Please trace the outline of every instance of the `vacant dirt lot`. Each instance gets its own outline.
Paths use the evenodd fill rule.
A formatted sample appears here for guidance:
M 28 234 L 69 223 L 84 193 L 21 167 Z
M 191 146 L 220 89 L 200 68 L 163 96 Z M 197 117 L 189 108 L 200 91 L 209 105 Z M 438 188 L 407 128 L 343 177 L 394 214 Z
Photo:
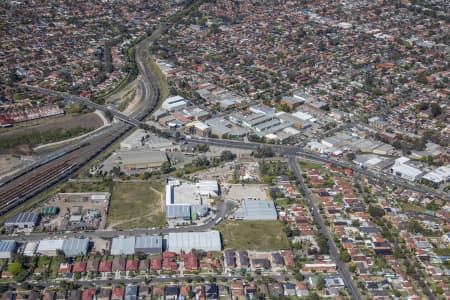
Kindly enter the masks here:
M 158 227 L 165 225 L 164 201 L 164 188 L 163 184 L 159 183 L 135 182 L 137 183 L 123 182 L 116 182 L 113 188 L 109 211 L 107 220 L 108 224 L 108 228 L 123 229 L 139 228 Z
M 283 225 L 278 221 L 229 221 L 221 223 L 217 228 L 221 233 L 224 245 L 224 249 L 247 250 L 264 251 L 268 251 L 289 249 L 289 242 L 285 233 L 283 230 Z
M 96 129 L 104 124 L 98 115 L 94 113 L 85 114 L 76 116 L 72 115 L 67 115 L 32 121 L 19 124 L 15 127 L 3 129 L 0 129 L 0 138 L 5 139 L 30 134 L 30 132 L 43 133 L 53 130 L 60 129 L 73 129 L 79 127 Z M 32 152 L 30 145 L 18 145 L 14 147 L 2 150 L 2 153 L 6 153 L 28 155 Z

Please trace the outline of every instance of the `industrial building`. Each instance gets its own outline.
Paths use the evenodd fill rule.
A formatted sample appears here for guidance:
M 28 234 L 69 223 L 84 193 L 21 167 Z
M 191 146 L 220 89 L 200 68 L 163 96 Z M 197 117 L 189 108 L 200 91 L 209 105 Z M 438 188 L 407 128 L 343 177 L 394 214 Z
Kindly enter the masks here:
M 9 259 L 11 258 L 13 253 L 15 253 L 17 248 L 17 244 L 16 241 L 12 240 L 0 240 L 0 259 Z
M 89 244 L 89 240 L 87 239 L 81 239 L 74 238 L 70 239 L 64 240 L 63 244 L 62 249 L 63 252 L 66 257 L 73 257 L 81 255 L 86 255 L 88 250 Z
M 53 240 L 41 240 L 37 248 L 36 253 L 47 256 L 56 256 L 58 251 L 58 250 L 62 250 L 63 245 L 64 241 L 63 239 L 57 239 Z
M 187 107 L 190 102 L 191 101 L 187 100 L 180 96 L 173 96 L 175 97 L 170 97 L 165 100 L 162 105 L 162 108 L 168 111 L 170 111 L 172 112 L 177 110 L 183 108 Z
M 170 180 L 166 185 L 166 217 L 169 222 L 176 224 L 183 224 L 189 222 L 194 214 L 194 218 L 207 216 L 209 210 L 210 203 L 212 197 L 217 197 L 220 193 L 220 189 L 217 180 L 201 180 L 197 183 L 193 183 L 179 180 Z
M 137 129 L 120 143 L 120 149 L 124 151 L 137 150 L 137 149 L 150 148 L 155 149 L 171 147 L 173 143 L 167 139 L 148 132 L 142 129 Z
M 236 213 L 236 219 L 248 221 L 261 220 L 277 220 L 277 214 L 275 206 L 272 201 L 262 200 L 243 200 L 241 203 L 241 207 Z
M 111 249 L 110 254 L 113 255 L 131 255 L 135 253 L 135 237 L 133 236 L 131 237 L 124 237 L 114 238 L 112 241 Z
M 180 253 L 183 251 L 187 253 L 192 251 L 192 249 L 207 251 L 221 251 L 221 242 L 220 235 L 219 231 L 209 231 L 205 232 L 173 232 L 169 233 L 168 238 L 168 249 L 173 252 Z
M 424 179 L 435 184 L 441 184 L 449 181 L 450 179 L 450 166 L 448 165 L 446 166 L 442 166 L 430 172 L 423 176 L 423 180 Z
M 395 175 L 407 180 L 411 181 L 415 181 L 419 179 L 423 174 L 423 172 L 413 164 L 412 163 L 409 158 L 405 157 L 401 157 L 397 159 L 396 158 L 394 165 L 391 169 L 392 173 Z
M 181 223 L 190 222 L 191 218 L 191 206 L 189 205 L 166 205 L 166 217 L 168 221 L 175 223 Z
M 169 161 L 165 152 L 157 150 L 133 150 L 131 151 L 121 151 L 112 156 L 113 162 L 114 165 L 120 167 L 121 171 L 128 175 L 132 175 L 159 170 L 164 163 Z
M 12 228 L 18 228 L 23 229 L 30 228 L 34 228 L 39 224 L 40 218 L 40 214 L 29 212 L 22 212 L 24 213 L 20 213 L 13 217 L 9 219 L 5 222 L 5 227 Z
M 152 254 L 158 254 L 162 252 L 162 240 L 161 236 L 154 235 L 156 236 L 142 236 L 136 237 L 135 244 L 134 249 L 135 247 L 135 253 Z
M 24 256 L 34 256 L 36 252 L 38 246 L 38 242 L 28 242 L 25 247 L 23 253 Z

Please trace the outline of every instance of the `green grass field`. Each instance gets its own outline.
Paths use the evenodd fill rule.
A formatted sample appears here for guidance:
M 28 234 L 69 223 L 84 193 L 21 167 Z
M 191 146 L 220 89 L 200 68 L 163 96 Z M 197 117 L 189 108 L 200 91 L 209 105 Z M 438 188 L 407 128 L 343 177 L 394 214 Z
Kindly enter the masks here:
M 108 227 L 119 229 L 158 227 L 165 225 L 165 215 L 163 202 L 164 198 L 164 191 L 162 183 L 148 183 L 144 182 L 134 183 L 128 183 L 116 182 L 113 187 L 111 201 L 108 214 Z
M 241 250 L 245 249 L 259 251 L 263 251 L 282 250 L 289 249 L 289 242 L 286 235 L 283 230 L 283 225 L 278 221 L 237 221 L 233 222 L 225 222 L 216 227 L 221 233 L 225 249 L 232 249 Z

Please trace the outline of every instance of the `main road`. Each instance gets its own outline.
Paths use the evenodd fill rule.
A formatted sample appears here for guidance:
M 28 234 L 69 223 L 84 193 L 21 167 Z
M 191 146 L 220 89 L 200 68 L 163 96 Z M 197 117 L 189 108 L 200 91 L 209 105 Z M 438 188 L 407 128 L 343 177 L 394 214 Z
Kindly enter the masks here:
M 88 107 L 93 108 L 100 111 L 107 112 L 111 113 L 114 117 L 122 121 L 134 126 L 139 126 L 140 122 L 137 120 L 121 112 L 111 108 L 103 106 L 88 99 L 80 96 L 72 95 L 68 93 L 56 91 L 41 87 L 18 84 L 19 87 L 26 89 L 33 92 L 48 96 L 58 97 L 62 97 L 67 101 L 83 104 Z
M 299 189 L 303 191 L 305 198 L 307 202 L 308 208 L 316 224 L 319 228 L 320 232 L 325 236 L 329 249 L 330 254 L 336 263 L 338 271 L 342 277 L 345 284 L 351 294 L 352 298 L 358 300 L 362 299 L 361 295 L 358 289 L 353 282 L 352 277 L 350 273 L 346 264 L 340 259 L 339 252 L 334 241 L 334 237 L 330 232 L 311 195 L 304 181 L 299 167 L 295 156 L 291 155 L 288 155 L 288 162 L 291 169 L 294 173 L 299 183 Z
M 101 110 L 110 112 L 118 118 L 122 119 L 126 123 L 116 123 L 109 127 L 72 145 L 66 147 L 62 150 L 58 150 L 48 157 L 5 181 L 1 182 L 0 187 L 0 215 L 4 214 L 19 205 L 21 205 L 41 192 L 66 178 L 71 174 L 83 166 L 135 126 L 138 126 L 143 119 L 157 107 L 161 96 L 159 83 L 156 75 L 154 75 L 146 62 L 150 58 L 146 53 L 149 46 L 160 34 L 159 30 L 136 46 L 136 60 L 139 70 L 144 75 L 141 76 L 142 98 L 139 106 L 133 113 L 128 116 L 114 110 L 101 106 L 81 97 L 74 96 L 63 93 L 63 96 Z M 60 96 L 61 93 L 34 87 L 27 87 L 38 92 Z
M 199 144 L 205 144 L 227 148 L 232 148 L 252 150 L 256 150 L 262 147 L 269 147 L 274 151 L 282 155 L 295 155 L 320 162 L 325 163 L 329 163 L 344 168 L 351 169 L 352 171 L 369 177 L 378 179 L 389 182 L 396 185 L 401 186 L 407 189 L 425 194 L 428 194 L 445 200 L 450 202 L 450 195 L 446 193 L 441 193 L 420 184 L 412 184 L 394 176 L 389 174 L 378 172 L 374 172 L 367 169 L 363 169 L 356 165 L 338 160 L 325 156 L 314 153 L 308 152 L 297 146 L 280 145 L 272 144 L 265 144 L 253 142 L 246 142 L 229 140 L 205 138 L 191 138 L 186 141 Z

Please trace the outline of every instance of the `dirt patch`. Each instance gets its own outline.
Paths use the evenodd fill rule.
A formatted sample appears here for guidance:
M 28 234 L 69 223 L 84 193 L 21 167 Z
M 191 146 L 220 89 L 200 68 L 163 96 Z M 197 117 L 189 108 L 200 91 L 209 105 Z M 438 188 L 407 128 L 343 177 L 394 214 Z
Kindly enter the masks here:
M 34 121 L 33 123 L 28 124 L 24 123 L 20 124 L 17 128 L 3 129 L 0 130 L 0 138 L 5 139 L 18 137 L 28 135 L 32 132 L 39 133 L 43 133 L 60 129 L 68 130 L 77 128 L 94 129 L 101 127 L 103 123 L 102 119 L 95 113 L 90 113 L 88 114 L 73 116 L 75 115 L 67 115 L 39 120 L 39 122 Z M 28 155 L 32 154 L 32 145 L 24 144 L 20 144 L 13 147 L 8 148 L 1 151 L 2 154 L 13 154 Z

